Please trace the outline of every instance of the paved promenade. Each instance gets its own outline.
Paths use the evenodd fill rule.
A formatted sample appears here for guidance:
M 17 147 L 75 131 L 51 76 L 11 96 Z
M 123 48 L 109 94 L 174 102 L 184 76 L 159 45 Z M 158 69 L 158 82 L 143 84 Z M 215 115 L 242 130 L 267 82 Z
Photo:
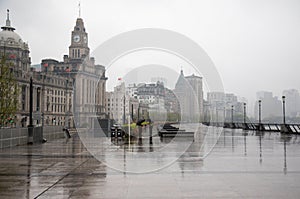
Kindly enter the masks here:
M 226 130 L 220 137 L 212 152 L 203 160 L 196 158 L 186 158 L 187 154 L 166 168 L 145 174 L 131 174 L 114 170 L 94 158 L 85 148 L 76 134 L 69 140 L 61 139 L 38 145 L 28 146 L 21 146 L 0 150 L 0 198 L 131 198 L 242 198 L 299 198 L 300 194 L 300 138 L 295 136 L 282 136 L 278 133 L 266 133 L 262 135 L 251 131 L 246 134 L 241 130 Z M 154 143 L 160 143 L 159 137 L 154 137 Z M 126 164 L 126 157 L 117 157 L 122 161 Z M 110 157 L 114 154 L 102 154 Z M 140 165 L 147 164 L 141 160 Z

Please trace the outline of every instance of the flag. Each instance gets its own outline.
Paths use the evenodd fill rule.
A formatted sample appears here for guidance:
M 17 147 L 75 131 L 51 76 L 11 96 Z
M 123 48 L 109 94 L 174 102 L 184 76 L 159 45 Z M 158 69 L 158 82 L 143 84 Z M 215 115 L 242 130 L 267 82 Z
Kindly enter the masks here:
M 14 54 L 10 54 L 9 57 L 11 59 L 15 59 L 16 57 L 16 55 Z
M 120 77 L 119 76 L 118 81 L 121 81 L 123 79 Z

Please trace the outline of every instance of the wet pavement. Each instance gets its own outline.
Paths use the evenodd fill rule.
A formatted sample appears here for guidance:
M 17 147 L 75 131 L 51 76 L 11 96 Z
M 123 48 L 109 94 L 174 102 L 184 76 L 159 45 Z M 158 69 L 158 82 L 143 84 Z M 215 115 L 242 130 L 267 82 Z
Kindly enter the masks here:
M 88 152 L 76 133 L 68 140 L 63 139 L 51 141 L 44 144 L 27 146 L 21 146 L 0 150 L 0 198 L 300 198 L 300 139 L 296 136 L 283 136 L 278 133 L 259 133 L 251 131 L 246 132 L 241 130 L 225 130 L 220 136 L 210 153 L 203 159 L 198 157 L 202 155 L 192 146 L 176 161 L 168 166 L 155 171 L 142 174 L 135 174 L 114 170 L 108 165 L 101 163 Z M 133 154 L 139 153 L 139 147 L 146 152 L 152 153 L 147 138 L 143 138 L 143 144 L 138 145 L 132 144 Z M 110 150 L 101 155 L 123 162 L 124 167 L 129 164 L 127 156 L 115 156 L 114 151 Z M 156 145 L 169 144 L 169 140 L 161 140 L 154 136 L 153 141 L 154 152 Z M 126 145 L 111 143 L 120 150 L 127 151 L 131 149 Z M 142 159 L 137 167 L 149 164 Z

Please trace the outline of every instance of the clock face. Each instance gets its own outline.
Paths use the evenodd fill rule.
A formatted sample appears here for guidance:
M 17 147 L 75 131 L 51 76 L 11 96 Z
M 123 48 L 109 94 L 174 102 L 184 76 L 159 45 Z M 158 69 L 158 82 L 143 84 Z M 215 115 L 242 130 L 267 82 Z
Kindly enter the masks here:
M 87 37 L 85 35 L 84 37 L 83 40 L 84 38 L 84 43 L 87 43 Z
M 78 35 L 74 35 L 73 40 L 75 42 L 79 42 L 80 40 L 80 36 Z

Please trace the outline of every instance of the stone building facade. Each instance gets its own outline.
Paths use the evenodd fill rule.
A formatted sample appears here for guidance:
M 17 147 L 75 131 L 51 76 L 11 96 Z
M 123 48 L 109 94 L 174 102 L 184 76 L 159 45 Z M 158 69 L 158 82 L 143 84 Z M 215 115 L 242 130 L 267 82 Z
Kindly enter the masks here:
M 88 35 L 85 29 L 82 18 L 77 19 L 74 29 L 71 34 L 71 44 L 69 48 L 69 55 L 65 55 L 62 62 L 52 59 L 43 59 L 41 63 L 41 71 L 37 72 L 32 68 L 30 68 L 31 60 L 29 55 L 30 51 L 27 43 L 23 41 L 12 26 L 9 17 L 9 12 L 8 10 L 6 24 L 2 28 L 0 35 L 0 54 L 5 56 L 8 63 L 12 63 L 12 68 L 19 86 L 20 93 L 18 109 L 12 126 L 20 127 L 29 125 L 29 114 L 30 78 L 33 78 L 33 107 L 34 125 L 58 125 L 74 127 L 74 109 L 77 117 L 76 122 L 80 125 L 91 125 L 95 121 L 96 117 L 102 118 L 106 117 L 105 108 L 105 95 L 106 83 L 105 70 L 104 66 L 96 65 L 93 57 L 90 57 L 88 43 Z
M 5 58 L 7 64 L 11 64 L 13 71 L 18 83 L 19 87 L 23 89 L 21 93 L 26 92 L 30 89 L 29 88 L 30 68 L 31 60 L 29 56 L 29 48 L 27 43 L 23 41 L 19 35 L 15 32 L 15 28 L 11 26 L 11 22 L 9 18 L 9 12 L 8 10 L 5 26 L 1 27 L 2 31 L 0 33 L 0 43 L 1 59 Z M 20 96 L 19 97 L 19 102 L 18 106 L 19 108 L 16 115 L 14 119 L 16 124 L 17 121 L 26 120 L 26 119 L 29 108 L 26 102 L 28 98 L 25 94 Z M 20 125 L 20 122 L 16 125 Z
M 73 96 L 74 116 L 77 127 L 84 126 L 93 126 L 93 122 L 98 118 L 106 118 L 105 102 L 106 86 L 105 67 L 100 65 L 96 65 L 94 57 L 90 57 L 90 51 L 88 45 L 88 33 L 86 32 L 82 18 L 77 18 L 74 28 L 71 34 L 71 44 L 69 47 L 69 55 L 64 55 L 62 62 L 52 59 L 43 59 L 41 64 L 42 68 L 42 72 L 44 72 L 63 77 L 73 83 Z
M 185 77 L 182 70 L 179 76 L 175 86 L 174 93 L 179 101 L 179 105 L 178 109 L 180 114 L 181 114 L 181 121 L 186 122 L 198 122 L 202 119 L 203 107 L 203 99 L 202 82 L 202 78 L 194 75 Z
M 124 120 L 127 121 L 128 116 L 130 113 L 130 96 L 126 94 L 125 89 L 125 84 L 124 82 L 114 87 L 114 91 L 106 93 L 106 101 L 107 113 L 109 116 L 109 118 L 114 119 L 116 123 L 121 124 L 125 123 Z M 125 113 L 124 111 L 125 109 Z
M 191 74 L 193 75 L 187 76 L 185 78 L 190 85 L 193 89 L 194 93 L 196 96 L 198 104 L 199 110 L 200 115 L 203 116 L 203 86 L 202 77 Z
M 231 93 L 217 92 L 208 92 L 207 95 L 207 103 L 205 107 L 206 110 L 204 112 L 206 115 L 206 119 L 209 114 L 209 120 L 212 122 L 231 122 L 232 118 L 232 105 L 233 107 L 233 111 L 234 111 L 233 115 L 234 117 L 233 118 L 235 122 L 240 122 L 244 118 L 240 117 L 243 115 L 243 102 L 239 102 L 237 96 Z M 208 122 L 207 118 L 205 121 Z
M 33 78 L 33 121 L 34 125 L 66 125 L 66 116 L 71 114 L 69 110 L 72 106 L 72 102 L 71 98 L 72 94 L 72 81 L 66 82 L 66 78 L 43 72 L 36 72 L 34 69 L 30 68 L 31 60 L 29 55 L 30 51 L 27 43 L 23 41 L 19 35 L 15 32 L 15 28 L 11 26 L 11 23 L 9 17 L 9 10 L 7 13 L 6 25 L 2 27 L 2 31 L 0 33 L 0 51 L 2 56 L 5 56 L 7 63 L 11 64 L 11 65 L 19 87 L 19 100 L 18 109 L 14 118 L 14 122 L 10 126 L 17 127 L 26 127 L 29 123 L 30 78 Z

